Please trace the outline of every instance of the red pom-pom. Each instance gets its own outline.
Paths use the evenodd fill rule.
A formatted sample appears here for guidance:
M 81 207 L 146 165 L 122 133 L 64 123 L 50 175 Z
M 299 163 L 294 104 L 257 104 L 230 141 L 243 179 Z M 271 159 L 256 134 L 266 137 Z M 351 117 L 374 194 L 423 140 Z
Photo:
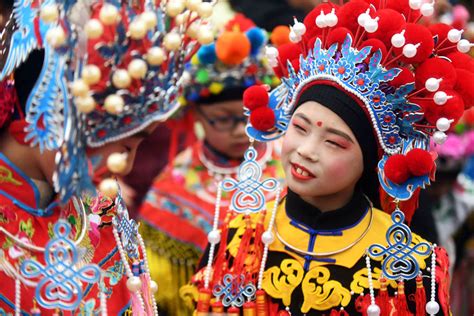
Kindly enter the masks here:
M 289 44 L 284 44 L 279 47 L 278 48 L 279 54 L 279 58 L 281 65 L 282 66 L 278 65 L 278 66 L 273 68 L 274 71 L 277 76 L 281 78 L 282 77 L 287 75 L 287 60 L 292 61 L 295 59 L 299 59 L 299 55 L 301 54 L 301 46 L 297 44 L 293 43 L 287 43 Z
M 446 90 L 444 91 L 448 96 L 452 96 L 452 98 L 448 99 L 446 103 L 442 105 L 437 105 L 433 99 L 434 93 L 431 93 L 423 97 L 423 100 L 415 100 L 414 102 L 421 106 L 424 112 L 424 117 L 431 125 L 435 126 L 438 119 L 445 118 L 454 120 L 453 125 L 460 119 L 464 111 L 464 103 L 462 99 L 459 94 L 454 91 L 450 90 Z
M 410 172 L 408 168 L 408 164 L 407 159 L 404 155 L 400 154 L 396 154 L 389 157 L 386 162 L 384 168 L 384 172 L 387 179 L 394 183 L 398 184 L 402 184 L 408 180 L 410 176 Z
M 449 47 L 450 47 L 451 45 L 452 48 L 445 50 L 443 50 L 443 55 L 447 55 L 446 54 L 451 52 L 456 51 L 456 47 L 453 47 L 453 43 L 452 43 L 448 40 L 447 39 L 447 35 L 450 30 L 454 28 L 453 27 L 443 23 L 437 23 L 429 26 L 428 27 L 433 36 L 433 37 L 437 36 L 437 47 L 436 45 L 437 50 Z
M 407 68 L 401 68 L 400 67 L 401 71 L 393 80 L 389 82 L 391 86 L 395 87 L 397 88 L 401 86 L 409 83 L 413 83 L 415 80 L 415 78 L 412 72 L 412 71 Z
M 452 62 L 452 63 L 455 68 L 459 68 L 464 69 L 472 73 L 474 73 L 474 58 L 473 58 L 466 54 L 457 51 L 446 55 Z
M 474 106 L 474 73 L 468 71 L 464 69 L 456 69 L 457 77 L 458 79 L 454 87 L 454 90 L 459 93 L 462 98 L 464 103 L 465 109 L 468 109 Z
M 339 43 L 339 48 L 346 38 L 349 33 L 353 38 L 352 34 L 349 29 L 348 29 L 344 27 L 337 27 L 330 31 L 330 32 L 327 37 L 326 42 L 327 47 L 335 43 Z
M 358 21 L 358 16 L 366 11 L 370 7 L 369 13 L 373 18 L 375 15 L 375 11 L 368 3 L 363 0 L 353 0 L 341 6 L 338 12 L 338 22 L 337 26 L 345 27 L 355 34 L 359 26 Z
M 260 107 L 252 111 L 250 115 L 250 122 L 252 126 L 256 129 L 260 131 L 267 131 L 274 127 L 275 123 L 275 115 L 273 111 L 273 110 L 268 107 Z
M 237 27 L 239 31 L 244 32 L 256 26 L 255 23 L 244 15 L 240 13 L 237 13 L 231 20 L 226 23 L 225 28 L 226 31 L 232 31 L 236 29 L 236 27 Z
M 421 176 L 426 175 L 430 173 L 434 166 L 434 162 L 431 155 L 428 151 L 418 148 L 416 148 L 409 151 L 406 155 L 407 160 L 408 168 L 412 175 L 417 176 Z
M 386 47 L 391 47 L 391 37 L 395 34 L 400 32 L 404 27 L 406 23 L 402 15 L 398 12 L 394 10 L 390 9 L 384 9 L 377 11 L 376 16 L 379 17 L 378 25 L 378 29 L 373 33 L 366 34 L 368 38 L 376 38 L 382 41 Z
M 243 103 L 245 107 L 251 111 L 259 107 L 267 106 L 269 101 L 269 97 L 267 92 L 265 88 L 262 86 L 255 85 L 246 89 L 243 94 Z
M 418 67 L 415 72 L 415 79 L 416 89 L 421 89 L 425 87 L 425 83 L 429 78 L 444 79 L 439 83 L 440 90 L 451 89 L 453 88 L 455 84 L 457 79 L 457 75 L 455 70 L 452 64 L 444 58 L 435 57 L 433 58 L 429 58 Z
M 417 24 L 411 23 L 407 23 L 405 27 L 405 34 L 404 34 L 406 42 L 405 44 L 411 44 L 415 45 L 420 44 L 420 45 L 417 49 L 415 56 L 410 58 L 406 57 L 402 54 L 403 50 L 403 47 L 398 48 L 394 48 L 396 55 L 402 55 L 400 60 L 406 63 L 420 63 L 424 61 L 432 54 L 434 47 L 434 43 L 431 32 L 424 26 Z
M 407 21 L 410 22 L 417 20 L 418 18 L 421 14 L 419 10 L 412 10 L 409 5 L 409 0 L 387 0 L 386 4 L 386 8 L 391 9 L 392 9 L 403 14 Z
M 332 8 L 336 8 L 335 9 L 336 16 L 338 10 L 337 6 L 331 3 L 322 3 L 310 11 L 306 16 L 303 22 L 306 27 L 306 31 L 303 37 L 306 41 L 322 33 L 322 29 L 317 26 L 315 22 L 316 19 L 320 14 L 322 10 L 325 15 L 331 12 Z
M 383 42 L 377 39 L 373 38 L 365 41 L 359 46 L 359 50 L 363 48 L 368 46 L 372 47 L 371 52 L 368 57 L 363 61 L 367 63 L 369 62 L 372 55 L 378 50 L 380 50 L 382 55 L 382 60 L 383 60 L 387 53 L 387 51 L 386 47 Z
M 464 114 L 462 118 L 463 122 L 469 125 L 473 126 L 474 124 L 474 108 L 470 108 L 464 112 Z

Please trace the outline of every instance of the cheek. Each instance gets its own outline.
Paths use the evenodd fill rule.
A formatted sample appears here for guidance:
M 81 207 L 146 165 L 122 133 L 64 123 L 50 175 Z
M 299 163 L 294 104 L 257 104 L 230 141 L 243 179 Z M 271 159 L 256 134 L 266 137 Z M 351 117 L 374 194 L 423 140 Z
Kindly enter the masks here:
M 326 174 L 331 176 L 331 178 L 343 180 L 347 181 L 358 180 L 362 173 L 362 169 L 363 169 L 361 160 L 357 156 L 353 155 L 343 155 L 345 156 L 338 155 L 334 155 L 327 160 L 329 161 L 326 170 Z

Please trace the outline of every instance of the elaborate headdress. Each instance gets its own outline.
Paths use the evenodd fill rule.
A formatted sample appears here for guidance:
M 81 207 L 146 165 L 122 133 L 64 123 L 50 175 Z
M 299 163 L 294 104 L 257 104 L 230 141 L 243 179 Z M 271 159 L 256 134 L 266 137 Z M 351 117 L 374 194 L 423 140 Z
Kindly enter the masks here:
M 86 1 L 31 1 L 19 0 L 14 3 L 13 12 L 6 31 L 2 33 L 2 42 L 9 41 L 9 47 L 0 76 L 0 81 L 8 77 L 28 56 L 33 49 L 43 48 L 45 52 L 43 69 L 25 105 L 25 140 L 42 149 L 59 150 L 58 167 L 55 178 L 56 188 L 64 202 L 71 196 L 91 187 L 88 164 L 85 152 L 86 147 L 96 147 L 125 138 L 145 128 L 153 122 L 165 120 L 179 107 L 178 96 L 182 89 L 182 76 L 185 64 L 202 44 L 209 44 L 213 39 L 212 31 L 201 19 L 211 16 L 213 3 L 197 1 L 139 1 L 128 4 L 112 1 L 102 1 L 92 4 Z M 113 171 L 118 171 L 125 158 L 115 155 L 110 165 Z M 105 191 L 113 191 L 113 181 L 107 181 L 103 187 Z
M 281 75 L 282 84 L 268 95 L 263 87 L 253 87 L 248 90 L 244 102 L 250 117 L 247 132 L 250 137 L 260 141 L 269 141 L 279 137 L 285 133 L 296 102 L 304 90 L 313 85 L 328 85 L 336 87 L 356 100 L 363 109 L 370 121 L 382 155 L 378 167 L 379 179 L 383 190 L 394 199 L 403 201 L 416 197 L 419 189 L 428 184 L 434 172 L 434 163 L 429 151 L 429 142 L 431 134 L 437 144 L 446 141 L 446 131 L 462 116 L 464 109 L 472 105 L 472 93 L 467 85 L 466 76 L 472 77 L 474 73 L 468 66 L 473 60 L 465 54 L 474 45 L 461 38 L 462 32 L 442 23 L 427 27 L 416 23 L 420 18 L 433 14 L 433 4 L 414 0 L 406 1 L 401 4 L 397 1 L 388 1 L 381 7 L 378 2 L 356 0 L 340 6 L 330 3 L 319 4 L 302 22 L 295 23 L 290 34 L 291 43 L 276 49 L 268 48 L 267 55 L 276 72 Z M 412 217 L 409 211 L 406 219 Z

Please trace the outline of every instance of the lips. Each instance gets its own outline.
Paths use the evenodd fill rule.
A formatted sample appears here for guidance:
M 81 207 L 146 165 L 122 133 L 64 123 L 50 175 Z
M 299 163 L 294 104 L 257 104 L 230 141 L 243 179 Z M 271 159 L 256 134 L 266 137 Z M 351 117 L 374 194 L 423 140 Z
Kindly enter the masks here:
M 314 179 L 315 177 L 315 175 L 313 174 L 308 170 L 304 167 L 295 163 L 291 163 L 291 173 L 295 179 L 306 181 L 307 180 Z

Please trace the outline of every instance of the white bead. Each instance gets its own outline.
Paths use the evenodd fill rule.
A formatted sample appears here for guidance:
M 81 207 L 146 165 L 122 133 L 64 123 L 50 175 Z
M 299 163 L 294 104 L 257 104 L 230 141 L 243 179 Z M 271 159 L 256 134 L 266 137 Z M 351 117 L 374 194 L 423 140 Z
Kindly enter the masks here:
M 398 48 L 402 47 L 405 43 L 404 31 L 401 33 L 397 33 L 393 35 L 391 39 L 391 43 L 394 47 Z
M 167 15 L 171 17 L 175 17 L 183 11 L 185 6 L 184 1 L 176 0 L 172 1 L 168 1 L 168 2 L 166 6 L 166 11 Z
M 452 122 L 454 121 L 446 118 L 439 118 L 436 123 L 436 125 L 437 129 L 443 132 L 445 132 L 450 129 L 451 123 Z
M 417 52 L 417 48 L 418 48 L 420 44 L 415 44 L 417 45 L 412 44 L 408 43 L 410 44 L 406 44 L 403 48 L 403 55 L 408 58 L 411 58 L 415 56 Z
M 181 44 L 181 38 L 179 34 L 175 32 L 170 32 L 172 33 L 168 33 L 164 38 L 163 44 L 168 51 L 175 51 L 179 49 Z
M 277 49 L 274 47 L 268 46 L 266 47 L 265 48 L 265 54 L 268 59 L 276 59 L 278 57 L 279 53 Z
M 100 37 L 103 33 L 103 28 L 102 24 L 99 20 L 95 19 L 90 19 L 86 24 L 84 29 L 86 34 L 89 39 L 96 39 Z
M 214 38 L 214 36 L 211 30 L 206 26 L 201 26 L 199 29 L 197 39 L 199 43 L 203 45 L 207 45 L 213 42 Z
M 409 4 L 410 8 L 414 10 L 418 10 L 420 9 L 422 4 L 422 0 L 409 0 Z
M 107 96 L 104 102 L 104 107 L 107 112 L 114 115 L 118 114 L 122 112 L 125 104 L 123 99 L 121 96 L 114 94 L 110 94 L 112 95 Z
M 125 153 L 112 153 L 107 159 L 107 166 L 110 171 L 117 174 L 120 174 L 124 172 L 127 166 L 127 159 L 128 155 Z
M 371 20 L 371 16 L 369 15 L 370 9 L 367 10 L 367 11 L 359 15 L 357 19 L 358 23 L 361 27 L 365 27 L 365 25 L 370 18 Z
M 92 112 L 95 108 L 96 103 L 92 96 L 86 95 L 86 96 L 75 97 L 75 103 L 78 110 L 82 113 L 88 114 L 88 113 Z
M 457 43 L 457 47 L 458 51 L 462 52 L 463 53 L 468 53 L 470 50 L 473 45 L 474 47 L 474 44 L 471 44 L 468 40 L 464 39 L 462 39 Z
M 114 199 L 116 197 L 118 190 L 118 186 L 117 182 L 113 179 L 109 178 L 102 180 L 99 185 L 99 190 L 106 196 L 112 199 Z
M 364 28 L 367 33 L 374 33 L 378 28 L 378 23 L 377 19 L 368 19 L 365 23 Z
M 434 7 L 432 3 L 424 3 L 421 7 L 420 11 L 423 16 L 427 17 L 433 15 L 434 11 Z
M 140 13 L 139 19 L 145 23 L 147 29 L 150 30 L 154 28 L 157 24 L 157 18 L 155 13 L 151 11 L 146 11 L 141 14 Z
M 158 284 L 153 280 L 151 280 L 150 283 L 150 289 L 153 294 L 155 294 L 158 290 Z
M 291 32 L 290 30 L 289 36 L 289 40 L 293 43 L 297 43 L 301 41 L 302 37 L 298 35 L 292 30 Z
M 298 36 L 300 36 L 304 35 L 306 31 L 306 27 L 303 23 L 299 22 L 297 22 L 293 25 L 292 29 L 294 33 Z
M 131 78 L 127 70 L 122 69 L 118 69 L 113 73 L 112 78 L 112 82 L 116 88 L 120 89 L 124 89 L 130 86 L 131 82 Z
M 147 26 L 145 22 L 139 19 L 138 20 L 132 21 L 129 25 L 128 31 L 128 35 L 133 39 L 136 40 L 140 40 L 144 38 L 147 32 Z
M 56 48 L 57 48 L 63 45 L 66 41 L 66 35 L 62 27 L 61 26 L 57 26 L 48 30 L 46 34 L 46 40 L 51 47 Z
M 379 306 L 375 304 L 370 304 L 367 310 L 367 315 L 370 316 L 379 316 L 381 311 Z
M 132 292 L 136 292 L 139 290 L 140 290 L 142 283 L 139 277 L 133 276 L 129 278 L 126 283 L 128 289 Z
M 47 23 L 51 23 L 57 21 L 59 14 L 58 6 L 54 4 L 49 4 L 51 5 L 45 5 L 45 6 L 41 8 L 40 14 L 40 18 L 45 22 Z
M 214 244 L 218 244 L 220 241 L 221 236 L 219 231 L 217 230 L 213 230 L 208 233 L 208 239 L 209 243 Z
M 151 47 L 148 51 L 146 57 L 148 63 L 153 66 L 158 66 L 162 64 L 166 58 L 166 55 L 164 51 L 161 47 L 158 47 L 154 46 L 156 47 Z
M 440 309 L 439 304 L 435 301 L 429 301 L 426 305 L 426 312 L 430 315 L 434 315 L 438 313 Z
M 441 131 L 437 131 L 433 134 L 433 138 L 436 144 L 441 145 L 445 143 L 447 139 L 447 135 L 443 132 Z
M 433 98 L 434 102 L 438 105 L 444 105 L 447 101 L 449 98 L 447 94 L 443 91 L 437 91 L 434 96 Z
M 322 9 L 320 15 L 317 16 L 315 20 L 316 25 L 320 28 L 323 28 L 327 26 L 326 23 L 325 15 Z
M 186 5 L 189 10 L 193 11 L 197 11 L 199 7 L 200 3 L 201 5 L 202 0 L 187 0 L 187 1 Z
M 274 240 L 274 236 L 272 232 L 267 230 L 263 233 L 261 238 L 263 243 L 266 245 L 268 245 L 272 244 Z
M 99 82 L 101 77 L 101 72 L 98 66 L 92 64 L 90 65 L 86 65 L 83 70 L 81 76 L 82 74 L 82 78 L 86 84 L 91 85 L 93 85 Z
M 460 41 L 463 30 L 451 29 L 448 33 L 448 35 L 447 36 L 449 41 L 453 43 L 458 43 L 456 42 Z
M 425 83 L 425 87 L 428 91 L 433 92 L 437 91 L 439 88 L 439 83 L 443 80 L 440 78 L 441 79 L 435 78 L 428 78 Z
M 197 10 L 198 15 L 202 18 L 207 18 L 211 16 L 213 11 L 213 7 L 211 3 L 209 2 L 202 2 L 204 3 L 200 3 Z
M 89 86 L 81 79 L 77 79 L 79 80 L 75 80 L 71 85 L 71 92 L 73 96 L 78 97 L 83 97 L 87 95 L 89 91 Z
M 140 59 L 133 59 L 129 64 L 127 69 L 130 76 L 131 77 L 135 79 L 143 79 L 145 76 L 148 70 L 146 62 Z
M 271 59 L 268 61 L 270 66 L 271 67 L 273 68 L 278 66 L 278 61 L 275 59 Z
M 335 13 L 335 9 L 333 8 L 329 14 L 325 15 L 325 24 L 330 27 L 331 27 L 335 26 L 338 22 L 338 18 L 336 14 Z
M 104 4 L 99 13 L 99 18 L 101 22 L 105 25 L 112 25 L 118 22 L 119 11 L 118 10 L 114 5 L 108 4 Z

